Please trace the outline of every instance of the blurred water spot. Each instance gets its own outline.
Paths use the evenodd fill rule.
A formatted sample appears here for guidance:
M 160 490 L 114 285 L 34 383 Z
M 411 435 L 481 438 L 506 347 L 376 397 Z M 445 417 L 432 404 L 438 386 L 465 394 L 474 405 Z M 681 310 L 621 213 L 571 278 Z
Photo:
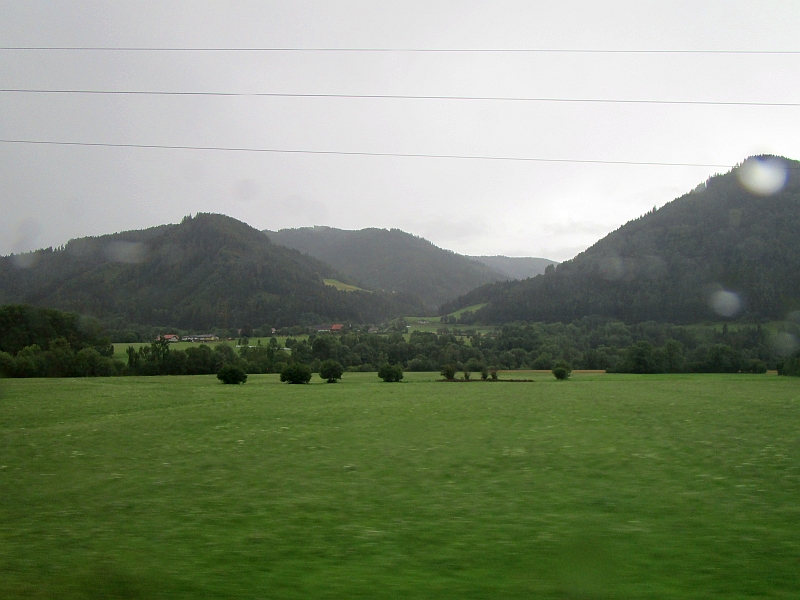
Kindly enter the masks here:
M 779 192 L 785 186 L 788 175 L 788 170 L 784 161 L 774 157 L 750 157 L 737 170 L 737 176 L 742 186 L 753 194 L 765 196 Z
M 781 356 L 792 356 L 800 345 L 796 336 L 787 332 L 779 332 L 774 334 L 770 338 L 770 345 L 775 353 Z
M 128 263 L 133 264 L 143 262 L 146 248 L 141 242 L 113 241 L 108 244 L 105 249 L 105 253 L 108 259 L 114 262 Z
M 664 259 L 655 255 L 648 255 L 643 258 L 639 266 L 639 269 L 644 277 L 651 279 L 656 279 L 664 276 L 666 273 L 668 265 Z
M 11 245 L 12 252 L 17 253 L 26 252 L 34 249 L 36 241 L 41 231 L 41 227 L 38 221 L 29 217 L 20 222 L 14 229 Z
M 601 277 L 608 280 L 620 280 L 625 274 L 625 267 L 624 263 L 620 257 L 614 255 L 610 255 L 601 258 L 599 264 L 599 272 Z
M 238 182 L 235 187 L 235 198 L 243 202 L 248 202 L 256 198 L 260 192 L 258 186 L 252 179 L 243 179 Z
M 16 268 L 25 269 L 33 267 L 38 261 L 39 257 L 38 253 L 34 252 L 30 252 L 26 253 L 20 254 L 15 254 L 11 256 L 12 263 Z
M 741 302 L 737 294 L 733 292 L 722 290 L 717 290 L 711 294 L 709 301 L 710 306 L 714 312 L 721 316 L 727 317 L 731 317 L 737 314 L 741 308 Z
M 82 258 L 90 255 L 97 251 L 98 242 L 91 238 L 84 238 L 82 239 L 75 239 L 68 242 L 65 249 L 67 253 L 78 258 Z
M 206 169 L 202 162 L 195 160 L 184 162 L 181 169 L 183 179 L 188 182 L 199 182 L 204 178 Z

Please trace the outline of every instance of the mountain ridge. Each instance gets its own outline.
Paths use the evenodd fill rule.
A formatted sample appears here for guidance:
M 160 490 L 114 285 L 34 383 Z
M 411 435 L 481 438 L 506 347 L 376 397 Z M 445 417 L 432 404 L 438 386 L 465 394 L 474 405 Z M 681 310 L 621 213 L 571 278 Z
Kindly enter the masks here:
M 321 226 L 273 231 L 264 231 L 275 243 L 287 246 L 329 263 L 335 268 L 359 283 L 361 287 L 395 293 L 413 294 L 420 298 L 428 312 L 434 312 L 439 305 L 483 284 L 509 278 L 508 276 L 483 263 L 437 246 L 424 238 L 396 229 L 367 228 L 358 230 L 346 230 Z
M 238 220 L 222 215 L 201 213 L 176 224 L 73 240 L 58 249 L 44 249 L 25 254 L 0 258 L 0 303 L 40 306 L 142 324 L 204 329 L 215 326 L 232 327 L 244 324 L 291 324 L 337 320 L 375 322 L 421 309 L 416 301 L 408 296 L 339 291 L 323 283 L 325 277 L 341 278 L 340 274 L 328 264 L 271 242 L 263 233 Z
M 800 163 L 782 157 L 760 156 L 752 157 L 726 174 L 713 176 L 692 191 L 618 228 L 572 259 L 529 280 L 485 285 L 440 308 L 441 314 L 480 303 L 488 303 L 473 316 L 475 320 L 488 323 L 516 321 L 568 321 L 595 314 L 634 323 L 648 320 L 690 323 L 733 317 L 755 320 L 780 319 L 800 307 L 800 236 Z M 782 184 L 779 190 L 769 193 L 770 179 Z

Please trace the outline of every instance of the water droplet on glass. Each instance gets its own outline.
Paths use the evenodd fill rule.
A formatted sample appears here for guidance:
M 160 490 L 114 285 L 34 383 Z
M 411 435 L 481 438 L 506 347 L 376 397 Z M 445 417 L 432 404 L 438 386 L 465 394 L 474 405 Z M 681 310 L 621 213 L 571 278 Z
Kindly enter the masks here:
M 772 195 L 780 191 L 786 184 L 788 172 L 785 161 L 774 157 L 750 157 L 737 170 L 737 176 L 742 186 L 751 193 L 762 196 Z
M 727 317 L 731 317 L 737 314 L 741 308 L 741 302 L 737 294 L 733 292 L 723 290 L 719 290 L 711 294 L 709 302 L 710 306 L 714 312 L 721 316 Z

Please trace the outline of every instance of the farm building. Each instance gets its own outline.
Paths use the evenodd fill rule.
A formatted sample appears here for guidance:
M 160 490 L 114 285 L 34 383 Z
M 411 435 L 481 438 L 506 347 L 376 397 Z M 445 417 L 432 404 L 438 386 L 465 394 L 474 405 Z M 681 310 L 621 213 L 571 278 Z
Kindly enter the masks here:
M 193 342 L 198 342 L 205 343 L 219 340 L 219 337 L 213 334 L 199 334 L 195 335 L 187 336 L 183 339 L 186 341 Z

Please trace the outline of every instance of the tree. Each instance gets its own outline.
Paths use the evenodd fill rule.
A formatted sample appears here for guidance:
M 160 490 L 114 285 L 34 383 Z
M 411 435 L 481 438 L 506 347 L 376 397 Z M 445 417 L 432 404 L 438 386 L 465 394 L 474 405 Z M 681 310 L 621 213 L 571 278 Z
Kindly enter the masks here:
M 282 369 L 280 376 L 281 382 L 286 382 L 290 384 L 306 384 L 310 381 L 312 374 L 310 367 L 301 363 L 292 363 Z
M 454 379 L 456 371 L 456 366 L 452 364 L 447 364 L 441 369 L 441 374 L 445 379 L 449 381 Z
M 778 364 L 778 374 L 788 376 L 800 376 L 800 357 L 792 357 L 784 360 Z
M 322 362 L 319 368 L 319 374 L 321 378 L 327 380 L 327 383 L 336 383 L 337 380 L 341 378 L 344 371 L 343 366 L 337 361 L 329 359 Z
M 247 379 L 247 375 L 242 368 L 232 364 L 229 364 L 222 367 L 216 377 L 225 384 L 238 384 L 245 383 Z
M 570 365 L 564 361 L 559 361 L 552 369 L 553 374 L 557 380 L 564 380 L 568 379 L 572 371 L 572 369 Z
M 378 371 L 378 376 L 386 382 L 400 382 L 403 378 L 403 368 L 399 365 L 390 365 L 389 363 L 385 363 Z
M 14 358 L 8 353 L 0 350 L 0 377 L 12 377 L 14 373 L 15 363 Z
M 465 380 L 469 380 L 472 372 L 482 372 L 485 367 L 481 361 L 473 357 L 468 360 L 465 364 L 463 370 Z

